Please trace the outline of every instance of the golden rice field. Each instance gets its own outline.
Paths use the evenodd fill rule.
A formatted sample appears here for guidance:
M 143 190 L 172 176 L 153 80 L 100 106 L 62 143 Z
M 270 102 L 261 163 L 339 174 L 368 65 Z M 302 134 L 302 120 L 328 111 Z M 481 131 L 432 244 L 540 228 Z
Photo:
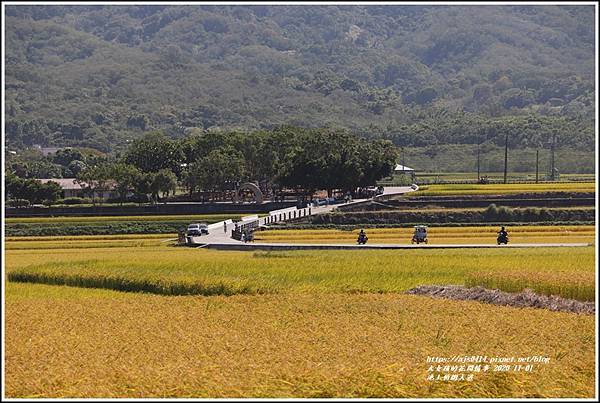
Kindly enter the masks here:
M 462 212 L 466 211 L 475 212 L 484 212 L 487 208 L 466 207 L 464 208 L 450 208 L 440 207 L 433 205 L 426 205 L 421 207 L 415 208 L 402 208 L 401 213 L 416 212 L 422 212 L 425 210 L 428 212 Z M 549 211 L 572 210 L 593 210 L 596 208 L 593 206 L 570 206 L 566 207 L 545 207 L 541 208 L 535 207 L 509 207 L 510 209 L 515 211 L 533 209 L 543 209 Z M 387 210 L 379 210 L 384 212 Z M 391 211 L 398 211 L 396 210 L 388 210 Z
M 447 180 L 461 180 L 470 179 L 477 180 L 477 172 L 418 172 L 418 178 L 434 178 L 438 177 Z M 522 172 L 518 173 L 514 172 L 513 173 L 509 172 L 507 176 L 509 182 L 512 180 L 516 180 L 521 181 L 526 179 L 529 180 L 535 180 L 535 172 Z M 561 173 L 560 178 L 562 180 L 569 180 L 578 179 L 590 181 L 594 181 L 595 177 L 595 174 L 579 174 Z M 499 180 L 503 179 L 504 173 L 502 172 L 486 172 L 485 176 L 490 179 L 495 179 Z
M 132 237 L 120 239 L 116 239 L 112 236 L 108 239 L 101 239 L 103 236 L 96 236 L 97 239 L 80 239 L 68 241 L 66 240 L 57 240 L 42 239 L 44 240 L 30 239 L 24 240 L 17 238 L 17 240 L 7 242 L 5 246 L 5 250 L 25 250 L 29 251 L 33 249 L 71 249 L 80 250 L 91 248 L 111 248 L 159 246 L 168 241 L 164 239 L 164 233 L 162 238 L 152 238 L 148 237 L 136 238 Z M 83 236 L 83 238 L 91 238 L 94 236 Z M 174 234 L 175 240 L 178 234 Z M 52 237 L 43 237 L 47 239 Z
M 17 241 L 48 241 L 57 242 L 65 245 L 65 241 L 84 241 L 95 240 L 99 242 L 107 240 L 116 240 L 139 239 L 155 239 L 166 240 L 171 238 L 169 237 L 177 237 L 176 233 L 171 234 L 125 234 L 103 235 L 78 235 L 56 236 L 28 236 L 6 237 L 5 240 L 10 242 Z
M 7 287 L 5 395 L 9 397 L 213 397 L 588 397 L 594 396 L 594 317 L 532 309 L 515 309 L 462 301 L 449 301 L 423 297 L 394 294 L 329 294 L 325 297 L 308 293 L 252 296 L 172 297 L 53 286 L 9 283 Z M 476 372 L 472 381 L 428 381 L 427 356 L 450 357 L 457 354 L 520 357 L 539 355 L 549 357 L 549 364 L 534 366 L 533 372 Z
M 594 298 L 595 248 L 581 248 L 313 251 L 262 252 L 220 251 L 169 246 L 168 236 L 117 236 L 49 237 L 40 240 L 6 239 L 5 395 L 15 397 L 594 397 L 594 317 L 529 308 L 522 309 L 401 294 L 405 290 L 421 284 L 492 285 L 511 291 L 528 287 L 540 293 L 553 293 L 587 301 Z M 428 381 L 427 357 L 456 355 L 547 356 L 550 364 L 536 366 L 533 372 L 499 372 L 475 373 L 473 381 Z M 593 227 L 561 227 L 565 238 L 579 232 L 593 232 Z M 514 230 L 552 233 L 551 227 L 518 227 Z M 441 235 L 464 228 L 438 228 Z
M 72 285 L 128 291 L 147 291 L 162 294 L 254 294 L 294 292 L 401 292 L 416 286 L 426 284 L 464 284 L 478 282 L 482 284 L 507 272 L 520 272 L 519 280 L 499 282 L 507 287 L 506 291 L 514 291 L 515 283 L 522 288 L 531 287 L 541 293 L 551 293 L 560 286 L 562 296 L 574 296 L 583 300 L 593 299 L 594 247 L 577 248 L 493 249 L 313 251 L 268 252 L 233 252 L 172 247 L 170 242 L 155 238 L 125 236 L 121 241 L 114 236 L 108 240 L 88 236 L 81 240 L 6 241 L 6 270 L 10 279 L 22 281 Z M 574 235 L 587 229 L 580 227 L 566 227 L 562 240 L 574 240 Z M 530 227 L 530 231 L 538 231 L 543 237 L 545 232 L 553 235 L 549 227 Z M 466 228 L 436 228 L 451 233 Z M 479 273 L 487 273 L 484 278 L 472 279 Z M 474 227 L 474 230 L 484 231 L 486 227 Z M 380 229 L 382 235 L 392 229 Z
M 420 186 L 419 191 L 408 193 L 406 197 L 427 196 L 473 195 L 511 194 L 522 193 L 549 192 L 595 192 L 595 182 L 563 182 L 561 183 L 541 183 L 537 184 L 533 183 L 517 184 L 436 184 Z
M 595 243 L 595 227 L 591 225 L 567 226 L 524 226 L 506 227 L 509 232 L 510 243 Z M 271 230 L 255 232 L 255 242 L 280 243 L 355 243 L 359 230 L 315 229 L 305 230 Z M 474 226 L 472 227 L 428 227 L 428 234 L 429 244 L 495 244 L 499 226 Z M 369 239 L 368 243 L 379 244 L 410 244 L 414 230 L 413 226 L 402 228 L 365 228 Z

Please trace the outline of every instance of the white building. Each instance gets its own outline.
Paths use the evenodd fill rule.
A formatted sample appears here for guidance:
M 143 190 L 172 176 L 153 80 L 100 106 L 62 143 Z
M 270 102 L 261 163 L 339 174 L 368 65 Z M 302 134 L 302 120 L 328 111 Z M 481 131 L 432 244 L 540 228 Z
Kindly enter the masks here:
M 400 164 L 397 164 L 394 170 L 394 174 L 397 175 L 410 175 L 411 178 L 414 183 L 415 177 L 415 173 L 416 173 L 414 169 Z

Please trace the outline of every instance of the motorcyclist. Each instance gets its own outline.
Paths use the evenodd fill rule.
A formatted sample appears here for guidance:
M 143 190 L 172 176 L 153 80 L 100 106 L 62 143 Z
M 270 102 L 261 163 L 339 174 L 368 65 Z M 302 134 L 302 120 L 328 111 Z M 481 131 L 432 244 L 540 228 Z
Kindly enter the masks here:
M 498 233 L 498 238 L 499 240 L 503 240 L 508 239 L 508 232 L 506 231 L 504 226 L 502 226 L 500 231 Z
M 357 242 L 360 243 L 366 243 L 368 239 L 366 235 L 366 234 L 363 229 L 361 229 L 358 235 L 358 239 Z

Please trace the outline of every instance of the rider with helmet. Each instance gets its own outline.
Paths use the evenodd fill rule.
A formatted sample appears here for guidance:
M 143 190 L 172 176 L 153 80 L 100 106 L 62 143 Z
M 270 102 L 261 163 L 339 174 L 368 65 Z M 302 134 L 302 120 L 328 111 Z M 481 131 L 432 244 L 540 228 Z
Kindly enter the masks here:
M 361 229 L 358 236 L 357 243 L 360 244 L 366 244 L 368 238 L 366 235 L 366 234 L 363 229 Z
M 498 233 L 497 243 L 500 244 L 502 243 L 507 244 L 508 242 L 508 233 L 505 228 L 503 225 Z

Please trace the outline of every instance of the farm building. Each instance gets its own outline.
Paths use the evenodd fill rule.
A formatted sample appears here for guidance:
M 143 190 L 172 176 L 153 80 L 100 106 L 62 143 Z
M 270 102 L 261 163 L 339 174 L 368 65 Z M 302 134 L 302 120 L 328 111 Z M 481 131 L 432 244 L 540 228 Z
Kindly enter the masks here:
M 50 178 L 48 179 L 39 179 L 41 183 L 46 183 L 50 181 L 57 182 L 62 189 L 64 198 L 77 197 L 88 197 L 92 196 L 88 190 L 86 184 L 77 182 L 74 178 Z M 93 196 L 94 198 L 109 199 L 118 197 L 118 193 L 114 189 L 114 184 L 108 184 L 108 189 L 101 191 L 96 191 Z
M 415 179 L 415 173 L 416 173 L 414 169 L 400 164 L 397 164 L 394 170 L 394 174 L 397 175 L 409 175 L 413 182 Z

